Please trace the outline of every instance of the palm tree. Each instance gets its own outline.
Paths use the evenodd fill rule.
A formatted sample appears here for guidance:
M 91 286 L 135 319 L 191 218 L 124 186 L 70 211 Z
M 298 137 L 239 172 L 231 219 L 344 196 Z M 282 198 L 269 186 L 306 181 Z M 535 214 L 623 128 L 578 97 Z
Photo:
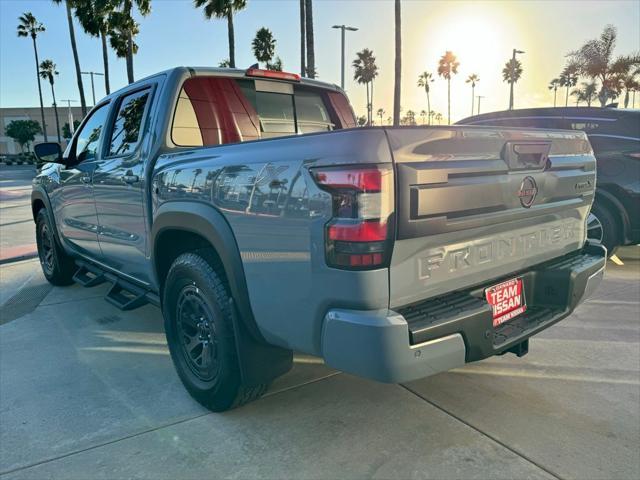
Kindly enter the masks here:
M 599 38 L 588 41 L 578 50 L 570 53 L 570 57 L 577 67 L 578 73 L 600 81 L 601 88 L 598 97 L 603 108 L 608 100 L 616 98 L 618 94 L 616 86 L 616 77 L 620 74 L 628 71 L 633 67 L 640 65 L 640 55 L 636 54 L 628 56 L 619 56 L 613 60 L 613 53 L 617 38 L 617 29 L 612 25 L 607 25 Z
M 312 0 L 305 0 L 305 20 L 306 26 L 305 30 L 306 38 L 306 51 L 307 55 L 306 68 L 307 76 L 310 78 L 315 78 L 317 74 L 315 64 L 314 30 L 313 27 L 313 5 Z
M 450 51 L 446 51 L 439 61 L 438 71 L 438 75 L 446 79 L 448 84 L 448 123 L 450 126 L 451 122 L 450 107 L 451 102 L 450 89 L 450 83 L 452 75 L 457 74 L 457 70 L 459 66 L 456 56 Z
M 430 87 L 429 83 L 433 82 L 432 74 L 426 71 L 422 72 L 419 76 L 417 85 L 424 88 L 427 98 L 427 103 L 428 111 L 431 111 L 430 104 Z M 431 120 L 429 117 L 429 124 L 431 123 L 430 120 Z
M 422 123 L 424 126 L 424 120 L 427 115 L 427 111 L 425 110 L 420 110 L 420 118 L 422 118 Z
M 19 22 L 17 29 L 17 33 L 18 37 L 31 37 L 33 43 L 36 65 L 38 87 L 43 134 L 45 142 L 48 140 L 47 137 L 45 120 L 41 86 L 39 70 L 39 63 L 37 45 L 36 41 L 38 34 L 45 31 L 45 27 L 42 23 L 38 22 L 34 15 L 30 12 L 25 12 L 18 18 Z
M 471 111 L 471 115 L 473 116 L 474 108 L 474 104 L 475 92 L 474 94 L 476 83 L 480 80 L 478 75 L 476 74 L 472 74 L 466 79 L 466 83 L 471 83 L 472 91 Z
M 386 113 L 384 109 L 383 108 L 379 108 L 376 113 L 380 118 L 380 124 L 382 127 L 383 123 L 383 117 L 385 114 Z
M 416 124 L 415 119 L 415 112 L 414 112 L 411 110 L 407 110 L 407 111 L 405 115 L 405 124 L 408 125 L 414 125 Z
M 443 115 L 441 113 L 437 113 L 435 116 L 435 118 L 438 122 L 439 126 L 441 123 L 442 118 L 443 120 Z
M 150 0 L 112 0 L 114 9 L 109 16 L 108 21 L 110 25 L 110 29 L 109 33 L 111 46 L 116 52 L 117 56 L 126 58 L 127 76 L 129 84 L 134 82 L 133 56 L 138 52 L 138 46 L 134 43 L 134 38 L 139 32 L 139 26 L 133 17 L 133 7 L 137 7 L 138 13 L 143 16 L 147 15 L 151 12 Z
M 300 72 L 301 76 L 306 76 L 306 15 L 305 0 L 299 0 L 300 24 L 300 53 L 301 57 L 300 64 Z
M 557 91 L 558 87 L 562 85 L 560 85 L 560 80 L 559 78 L 556 78 L 552 79 L 548 86 L 548 90 L 553 90 L 554 94 L 554 108 L 556 107 Z
M 46 60 L 41 61 L 40 66 L 39 73 L 41 78 L 49 81 L 51 88 L 56 125 L 57 134 L 58 142 L 61 142 L 59 119 L 55 94 L 54 85 L 54 77 L 59 73 L 56 69 L 55 63 L 51 60 Z
M 639 84 L 636 78 L 640 72 L 640 68 L 633 70 L 633 65 L 628 65 L 627 68 L 621 68 L 621 70 L 616 76 L 618 91 L 619 89 L 620 93 L 624 90 L 625 91 L 624 102 L 624 108 L 628 108 L 630 97 L 630 92 L 634 92 L 638 87 Z
M 252 50 L 255 57 L 258 61 L 269 65 L 275 54 L 275 50 L 276 42 L 271 31 L 267 28 L 263 27 L 258 30 L 255 37 L 252 42 Z
M 597 83 L 593 80 L 590 82 L 582 82 L 581 87 L 576 89 L 571 92 L 571 95 L 575 96 L 577 104 L 581 102 L 586 102 L 588 107 L 591 107 L 591 103 L 598 98 Z
M 511 84 L 515 84 L 521 78 L 523 70 L 521 62 L 516 59 L 512 58 L 506 62 L 502 72 L 503 81 L 507 82 Z M 510 109 L 512 109 L 514 105 L 510 105 Z
M 356 54 L 357 56 L 352 65 L 354 69 L 354 79 L 360 84 L 366 85 L 367 93 L 367 114 L 368 124 L 371 124 L 373 120 L 373 82 L 378 73 L 378 68 L 375 62 L 376 59 L 371 50 L 365 48 Z
M 65 4 L 70 38 L 76 73 L 76 79 L 78 86 L 80 98 L 82 114 L 85 116 L 87 111 L 81 72 L 74 28 L 72 14 L 72 7 L 74 4 L 75 0 L 65 0 Z M 51 0 L 55 3 L 59 5 L 63 0 Z
M 576 64 L 571 62 L 567 64 L 560 74 L 559 79 L 560 86 L 566 87 L 565 107 L 569 106 L 568 105 L 569 89 L 577 84 L 578 78 L 578 68 Z
M 110 0 L 102 0 L 98 2 L 94 0 L 74 0 L 75 13 L 76 17 L 86 33 L 93 37 L 98 37 L 101 39 L 105 88 L 106 95 L 110 94 L 110 84 L 108 54 L 107 38 L 110 28 L 109 21 L 109 16 L 114 9 L 114 3 Z
M 394 80 L 394 95 L 393 118 L 393 125 L 397 127 L 400 123 L 401 95 L 401 65 L 402 61 L 401 57 L 402 53 L 401 44 L 401 5 L 400 0 L 395 0 L 394 8 L 395 16 L 395 57 Z
M 434 118 L 436 114 L 436 112 L 432 110 L 430 110 L 428 114 L 429 116 L 429 120 L 428 124 L 431 125 Z
M 204 14 L 207 19 L 217 18 L 218 19 L 227 18 L 229 58 L 229 64 L 230 68 L 235 68 L 235 48 L 234 27 L 233 18 L 234 12 L 240 11 L 246 7 L 246 0 L 194 0 L 194 7 L 199 8 L 204 7 Z

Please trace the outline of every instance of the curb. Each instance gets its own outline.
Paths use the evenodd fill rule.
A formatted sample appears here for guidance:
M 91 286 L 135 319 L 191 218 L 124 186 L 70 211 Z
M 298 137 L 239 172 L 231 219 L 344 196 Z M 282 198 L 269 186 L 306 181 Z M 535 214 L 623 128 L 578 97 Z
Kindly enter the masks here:
M 38 256 L 36 244 L 27 244 L 25 245 L 11 247 L 3 249 L 3 255 L 0 256 L 0 265 L 2 265 L 19 261 L 34 258 Z
M 0 265 L 3 265 L 18 262 L 24 260 L 32 259 L 38 257 L 38 255 L 37 251 L 33 252 L 26 253 L 22 255 L 12 257 L 4 258 L 0 258 Z

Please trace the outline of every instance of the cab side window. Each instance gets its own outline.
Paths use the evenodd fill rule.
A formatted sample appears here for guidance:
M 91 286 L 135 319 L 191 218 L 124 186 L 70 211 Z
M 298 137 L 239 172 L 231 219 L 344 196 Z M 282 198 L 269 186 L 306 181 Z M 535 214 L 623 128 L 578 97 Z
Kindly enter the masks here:
M 122 98 L 111 134 L 108 157 L 130 154 L 137 146 L 140 139 L 140 132 L 146 105 L 149 97 L 150 89 L 145 89 L 126 96 Z
M 96 157 L 100 143 L 101 134 L 107 119 L 109 109 L 109 105 L 105 104 L 93 112 L 78 134 L 75 147 L 74 154 L 77 163 L 88 160 L 92 160 Z

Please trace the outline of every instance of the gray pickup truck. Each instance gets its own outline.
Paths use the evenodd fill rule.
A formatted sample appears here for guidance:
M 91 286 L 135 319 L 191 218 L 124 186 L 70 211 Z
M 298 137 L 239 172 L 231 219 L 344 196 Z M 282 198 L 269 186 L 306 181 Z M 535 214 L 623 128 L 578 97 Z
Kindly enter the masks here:
M 32 203 L 39 255 L 45 277 L 56 286 L 77 282 L 87 287 L 110 282 L 106 300 L 124 310 L 150 303 L 162 308 L 168 345 L 177 372 L 192 397 L 214 411 L 226 410 L 262 395 L 270 381 L 292 368 L 293 350 L 322 357 L 329 366 L 382 382 L 406 382 L 508 351 L 521 356 L 528 351 L 528 338 L 569 315 L 596 287 L 604 275 L 606 250 L 586 241 L 585 223 L 594 197 L 596 164 L 590 144 L 583 132 L 456 126 L 449 127 L 355 128 L 354 113 L 341 89 L 283 72 L 180 67 L 138 81 L 100 101 L 84 119 L 64 153 L 57 143 L 38 144 L 35 154 L 46 163 L 33 182 Z

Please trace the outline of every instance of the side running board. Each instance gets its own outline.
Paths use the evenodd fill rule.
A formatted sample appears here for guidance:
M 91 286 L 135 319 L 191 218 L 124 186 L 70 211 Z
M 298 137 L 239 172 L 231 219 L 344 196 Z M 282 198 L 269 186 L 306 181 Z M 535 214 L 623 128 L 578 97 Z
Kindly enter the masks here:
M 112 284 L 104 299 L 121 310 L 130 310 L 141 307 L 148 303 L 152 304 L 156 306 L 160 306 L 160 301 L 157 295 L 145 289 L 104 270 L 97 266 L 81 260 L 76 261 L 78 268 L 72 279 L 77 283 L 85 287 L 93 287 L 108 281 Z

